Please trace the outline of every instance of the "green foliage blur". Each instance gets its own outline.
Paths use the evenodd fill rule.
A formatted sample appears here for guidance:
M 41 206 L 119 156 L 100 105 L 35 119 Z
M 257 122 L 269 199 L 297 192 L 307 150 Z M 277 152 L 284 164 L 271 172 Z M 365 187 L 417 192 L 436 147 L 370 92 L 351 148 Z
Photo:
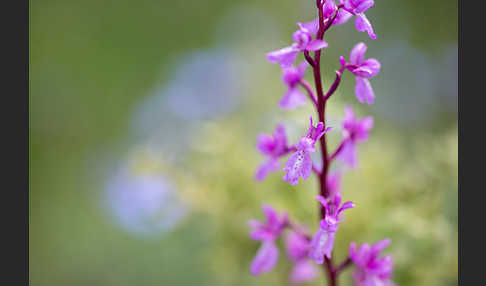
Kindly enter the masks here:
M 254 149 L 258 133 L 270 133 L 278 122 L 284 122 L 289 128 L 289 140 L 295 142 L 307 128 L 309 114 L 315 116 L 310 104 L 293 111 L 279 110 L 277 103 L 285 89 L 280 80 L 280 68 L 265 61 L 264 53 L 288 44 L 297 21 L 309 21 L 315 17 L 313 0 L 221 1 L 170 1 L 164 0 L 116 1 L 30 0 L 30 173 L 29 255 L 30 282 L 32 286 L 86 285 L 287 285 L 291 265 L 286 259 L 282 243 L 279 265 L 270 273 L 255 278 L 249 274 L 249 264 L 260 244 L 249 239 L 247 220 L 262 219 L 261 203 L 269 203 L 315 231 L 318 220 L 316 195 L 317 181 L 312 177 L 295 188 L 282 180 L 282 172 L 272 174 L 261 184 L 253 180 L 254 171 L 264 158 Z M 457 190 L 457 1 L 377 0 L 367 14 L 378 36 L 376 42 L 355 30 L 353 21 L 329 31 L 323 61 L 324 86 L 329 86 L 340 55 L 347 56 L 355 42 L 364 41 L 368 46 L 367 57 L 376 57 L 384 66 L 379 76 L 371 81 L 376 94 L 376 105 L 359 105 L 354 95 L 354 79 L 349 72 L 344 75 L 342 85 L 328 105 L 329 124 L 337 129 L 329 133 L 331 149 L 338 144 L 345 105 L 351 105 L 359 117 L 373 115 L 375 122 L 369 141 L 359 146 L 360 169 L 344 173 L 342 184 L 343 199 L 356 202 L 356 208 L 348 212 L 336 236 L 335 261 L 344 260 L 350 241 L 371 243 L 388 236 L 393 241 L 385 251 L 395 258 L 394 282 L 398 285 L 457 285 L 457 253 L 458 235 Z M 174 131 L 156 134 L 162 143 L 183 133 L 187 136 L 174 142 L 188 144 L 182 155 L 167 147 L 162 156 L 154 146 L 133 138 L 133 118 L 137 106 L 152 96 L 155 87 L 169 83 L 180 62 L 195 51 L 212 51 L 217 55 L 222 47 L 233 54 L 239 70 L 236 105 L 226 113 L 199 119 L 196 128 L 185 129 L 181 119 L 161 121 L 166 125 L 175 126 Z M 113 220 L 103 200 L 105 186 L 113 165 L 120 161 L 129 161 L 132 172 L 160 174 L 171 180 L 181 198 L 190 208 L 188 216 L 172 229 L 148 236 L 141 236 L 127 231 Z M 352 285 L 348 269 L 340 278 L 342 285 Z M 326 285 L 323 276 L 310 285 Z M 176 83 L 184 86 L 195 84 L 188 81 Z M 228 89 L 228 98 L 234 98 L 232 90 Z

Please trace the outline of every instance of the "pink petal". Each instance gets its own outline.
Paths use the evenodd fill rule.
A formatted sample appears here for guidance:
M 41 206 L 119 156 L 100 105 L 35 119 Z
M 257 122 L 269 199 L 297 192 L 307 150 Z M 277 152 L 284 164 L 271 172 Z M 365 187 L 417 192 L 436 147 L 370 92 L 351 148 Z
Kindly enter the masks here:
M 276 264 L 278 260 L 279 252 L 278 254 L 278 249 L 274 243 L 269 241 L 263 242 L 251 264 L 250 269 L 251 273 L 256 276 L 260 274 L 265 272 L 269 272 Z
M 287 146 L 287 139 L 286 135 L 285 126 L 282 124 L 278 124 L 277 128 L 274 130 L 273 134 L 274 138 L 277 143 L 277 145 L 276 149 L 278 149 L 279 153 L 283 151 Z
M 380 252 L 390 244 L 391 240 L 387 238 L 382 240 L 381 240 L 372 245 L 372 251 L 377 253 Z
M 323 14 L 324 18 L 330 18 L 333 14 L 337 7 L 333 0 L 328 0 L 324 3 L 323 8 Z
M 345 23 L 354 15 L 346 11 L 341 9 L 342 10 L 339 10 L 337 15 L 333 23 L 333 25 L 340 25 Z
M 331 254 L 334 244 L 334 234 L 323 230 L 319 228 L 316 232 L 312 239 L 311 244 L 311 249 L 309 255 L 310 258 L 314 259 L 317 264 L 323 264 L 324 260 L 324 256 L 330 258 Z
M 365 55 L 367 48 L 366 44 L 362 42 L 358 42 L 353 48 L 350 54 L 350 64 L 359 66 L 364 60 Z
M 304 158 L 301 169 L 301 175 L 303 179 L 304 180 L 306 180 L 308 178 L 312 171 L 312 159 L 310 155 L 306 153 L 304 156 Z
M 354 113 L 352 109 L 348 104 L 345 108 L 345 117 L 344 121 L 345 123 L 350 122 L 354 122 L 355 118 Z
M 262 210 L 266 218 L 266 225 L 269 227 L 271 227 L 275 225 L 278 225 L 279 223 L 278 213 L 269 205 L 267 204 L 263 204 L 262 206 Z
M 302 61 L 298 66 L 297 68 L 300 80 L 301 79 L 304 77 L 305 73 L 306 70 L 309 65 L 307 61 Z
M 283 176 L 283 180 L 288 182 L 292 185 L 297 185 L 299 177 L 301 173 L 301 168 L 305 155 L 305 153 L 301 151 L 297 151 L 290 156 L 284 168 L 283 169 L 284 172 L 288 172 Z
M 367 32 L 370 38 L 375 39 L 376 39 L 376 36 L 374 32 L 373 28 L 371 24 L 365 15 L 366 14 L 357 14 L 356 17 L 355 25 L 358 31 L 363 32 Z
M 372 104 L 374 101 L 374 93 L 370 83 L 366 78 L 358 77 L 356 77 L 356 81 L 355 90 L 356 96 L 359 102 L 363 103 Z
M 295 264 L 290 275 L 290 281 L 296 284 L 300 284 L 305 282 L 309 282 L 313 280 L 317 277 L 318 273 L 318 271 L 316 267 L 311 261 L 307 260 L 301 260 Z
M 287 90 L 287 91 L 282 98 L 279 103 L 279 105 L 282 109 L 286 109 L 289 110 L 294 109 L 297 107 L 304 105 L 306 101 L 305 95 L 297 88 L 299 87 L 294 87 Z
M 292 65 L 294 63 L 299 52 L 294 46 L 289 46 L 281 49 L 270 52 L 266 54 L 267 59 L 272 63 L 280 63 L 281 67 L 288 67 Z
M 338 210 L 338 213 L 340 213 L 345 210 L 348 209 L 354 208 L 355 206 L 354 202 L 348 201 L 344 203 L 343 204 Z
M 372 0 L 363 0 L 365 1 L 361 1 L 355 9 L 355 12 L 358 13 L 363 13 L 367 11 L 368 9 L 374 5 L 374 1 Z
M 316 35 L 319 27 L 319 18 L 317 18 L 309 22 L 302 23 L 298 23 L 300 27 L 302 27 L 308 31 L 311 35 Z
M 328 206 L 327 201 L 323 196 L 319 195 L 317 195 L 316 198 L 321 204 L 323 206 L 327 209 Z
M 269 173 L 274 172 L 278 170 L 280 166 L 280 164 L 279 160 L 274 158 L 271 158 L 267 160 L 267 161 L 260 165 L 260 166 L 257 170 L 254 177 L 256 181 L 263 181 Z
M 274 148 L 274 140 L 270 135 L 266 134 L 259 134 L 257 140 L 258 141 L 257 146 L 256 145 L 258 151 L 259 151 L 263 154 L 270 155 L 272 152 Z
M 372 58 L 365 60 L 359 67 L 359 68 L 353 70 L 353 74 L 357 76 L 363 77 L 367 78 L 376 76 L 379 72 L 381 67 L 381 65 L 376 59 Z
M 356 156 L 357 158 L 356 152 L 356 148 L 355 144 L 351 141 L 348 141 L 344 146 L 340 153 L 339 152 L 338 158 L 345 163 L 347 163 L 350 167 L 355 168 L 357 167 L 357 161 Z
M 315 51 L 323 49 L 328 47 L 328 43 L 322 40 L 315 39 L 310 42 L 309 43 L 306 47 L 305 50 L 310 51 Z
M 302 259 L 307 257 L 308 250 L 309 248 L 309 241 L 304 236 L 300 234 L 295 231 L 291 231 L 286 237 L 285 241 L 286 247 L 287 256 L 293 261 L 295 262 Z

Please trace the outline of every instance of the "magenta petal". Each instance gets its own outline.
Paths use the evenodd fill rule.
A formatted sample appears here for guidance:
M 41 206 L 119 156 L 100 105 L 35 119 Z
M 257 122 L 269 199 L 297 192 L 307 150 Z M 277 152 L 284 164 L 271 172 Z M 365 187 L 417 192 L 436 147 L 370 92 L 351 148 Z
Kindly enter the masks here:
M 339 10 L 337 15 L 333 23 L 333 25 L 340 25 L 345 23 L 354 15 L 344 10 Z
M 341 174 L 338 172 L 332 172 L 334 173 L 330 173 L 327 177 L 326 184 L 330 194 L 331 194 L 331 196 L 339 192 L 341 184 L 340 186 L 340 184 Z
M 309 247 L 309 241 L 304 236 L 300 234 L 295 231 L 291 231 L 286 237 L 285 241 L 286 247 L 287 256 L 293 261 L 297 261 L 307 257 L 307 255 Z
M 351 122 L 355 120 L 354 112 L 351 107 L 352 106 L 347 105 L 345 108 L 345 117 L 344 121 L 347 122 Z
M 311 249 L 309 255 L 310 259 L 314 259 L 317 264 L 323 264 L 324 260 L 324 256 L 330 258 L 331 254 L 334 244 L 334 233 L 323 230 L 319 228 L 316 232 L 312 239 L 311 244 Z
M 352 0 L 344 0 L 343 2 L 344 6 L 344 10 L 345 9 L 349 11 L 354 11 L 355 7 L 355 5 Z
M 365 1 L 361 1 L 355 9 L 355 12 L 358 13 L 363 13 L 365 12 L 374 5 L 374 1 L 372 0 L 363 0 Z
M 299 284 L 306 282 L 309 282 L 313 280 L 317 277 L 318 273 L 318 271 L 316 267 L 311 261 L 307 260 L 301 260 L 295 264 L 290 275 L 290 280 L 292 283 Z
M 305 180 L 310 176 L 310 175 L 312 171 L 312 159 L 310 155 L 309 154 L 305 154 L 304 159 L 302 163 L 301 171 L 301 175 L 304 181 Z
M 266 225 L 271 228 L 275 228 L 279 226 L 280 222 L 278 215 L 278 214 L 271 206 L 267 204 L 263 204 L 262 206 L 262 210 L 265 216 L 266 220 Z
M 294 171 L 294 166 L 299 159 L 300 161 L 302 156 L 301 153 L 303 153 L 299 151 L 294 153 L 293 153 L 288 159 L 283 169 L 284 172 L 288 172 L 283 176 L 283 180 L 288 182 L 292 184 L 292 185 L 296 185 L 298 181 L 298 174 L 295 169 Z
M 299 87 L 294 87 L 287 90 L 287 91 L 282 98 L 279 103 L 279 105 L 282 109 L 286 109 L 289 110 L 294 109 L 297 107 L 304 105 L 306 101 L 305 95 L 297 88 Z
M 327 201 L 323 196 L 319 195 L 317 195 L 316 198 L 321 204 L 323 206 L 327 209 L 328 207 Z
M 351 141 L 348 141 L 344 146 L 338 156 L 338 159 L 349 165 L 350 167 L 355 168 L 357 167 L 357 159 L 356 148 L 355 144 Z
M 355 93 L 357 98 L 359 102 L 363 103 L 372 104 L 374 101 L 374 93 L 370 83 L 366 78 L 358 77 L 356 77 Z
M 283 180 L 288 182 L 292 185 L 297 185 L 299 176 L 307 175 L 308 176 L 312 170 L 312 160 L 310 157 L 310 155 L 301 150 L 299 150 L 291 155 L 288 160 L 283 170 L 283 171 L 287 173 L 283 176 Z M 310 165 L 310 172 L 308 169 Z
M 354 203 L 350 201 L 346 201 L 338 210 L 338 214 L 347 209 L 350 209 L 355 207 L 355 204 Z
M 250 232 L 250 237 L 252 240 L 261 241 L 269 241 L 274 239 L 275 237 L 275 235 L 271 232 L 267 230 L 264 228 L 257 228 L 259 229 L 254 229 L 254 230 Z
M 323 49 L 328 47 L 328 43 L 322 40 L 315 39 L 310 42 L 309 43 L 306 47 L 305 50 L 310 51 L 315 51 Z
M 275 145 L 274 142 L 274 140 L 270 135 L 266 134 L 259 134 L 257 140 L 257 150 L 266 155 L 271 155 Z
M 364 60 L 365 55 L 367 48 L 366 44 L 362 42 L 358 42 L 353 48 L 350 54 L 350 59 L 349 57 L 350 63 L 350 64 L 359 66 Z
M 371 24 L 367 18 L 364 14 L 357 14 L 356 17 L 355 25 L 358 31 L 363 32 L 367 32 L 370 38 L 375 39 L 376 39 L 376 36 L 373 29 Z
M 363 118 L 360 123 L 363 129 L 367 131 L 371 129 L 373 126 L 373 117 L 369 116 L 364 118 Z
M 281 49 L 270 52 L 266 54 L 267 59 L 272 63 L 276 63 L 278 62 L 283 67 L 288 67 L 292 65 L 294 63 L 299 52 L 294 46 L 289 46 Z
M 317 33 L 319 26 L 319 18 L 317 18 L 312 21 L 303 23 L 297 23 L 300 24 L 299 26 L 307 30 L 311 35 L 315 35 Z
M 256 172 L 254 178 L 258 181 L 263 181 L 269 173 L 274 172 L 278 170 L 280 166 L 280 163 L 278 159 L 274 158 L 270 158 L 259 167 Z
M 300 80 L 304 77 L 305 73 L 306 70 L 309 65 L 307 61 L 303 61 L 298 65 L 297 69 L 299 77 L 299 81 Z
M 367 78 L 371 77 L 372 71 L 369 69 L 365 67 L 360 67 L 356 69 L 355 69 L 352 71 L 355 76 L 360 77 Z
M 278 249 L 274 243 L 270 241 L 266 241 L 262 243 L 262 244 L 251 264 L 250 269 L 251 273 L 256 276 L 260 274 L 265 272 L 269 272 L 276 264 L 278 259 Z
M 378 253 L 380 252 L 390 244 L 391 240 L 388 238 L 381 240 L 372 245 L 372 250 L 374 253 Z
M 369 74 L 367 77 L 372 77 L 376 76 L 379 72 L 381 67 L 381 65 L 379 61 L 373 58 L 370 58 L 366 60 L 360 65 L 360 68 L 365 68 L 367 69 Z M 352 72 L 356 74 L 356 70 Z
M 323 8 L 323 16 L 325 19 L 329 19 L 333 14 L 337 7 L 333 0 L 328 0 L 324 3 Z
M 355 242 L 351 242 L 349 246 L 349 257 L 353 258 L 356 254 L 356 244 Z

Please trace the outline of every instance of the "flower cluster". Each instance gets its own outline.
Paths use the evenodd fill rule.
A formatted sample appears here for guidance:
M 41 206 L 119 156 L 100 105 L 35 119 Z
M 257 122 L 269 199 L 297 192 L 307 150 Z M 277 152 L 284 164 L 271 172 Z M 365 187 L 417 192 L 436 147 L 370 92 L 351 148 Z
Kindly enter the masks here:
M 395 285 L 390 279 L 392 275 L 393 265 L 393 261 L 391 256 L 378 257 L 381 251 L 389 245 L 390 241 L 389 239 L 384 239 L 370 246 L 364 242 L 357 250 L 354 242 L 350 244 L 349 255 L 351 259 L 357 267 L 352 273 L 352 277 L 357 286 L 380 285 L 387 286 L 391 286 Z
M 337 89 L 346 70 L 351 72 L 356 79 L 355 94 L 360 103 L 373 104 L 375 97 L 369 79 L 378 75 L 381 68 L 379 61 L 373 58 L 365 59 L 367 47 L 363 42 L 357 43 L 351 51 L 347 61 L 342 55 L 339 59 L 340 67 L 336 72 L 336 78 L 327 92 L 323 91 L 320 64 L 322 50 L 330 45 L 323 39 L 326 31 L 331 27 L 343 24 L 354 16 L 356 29 L 361 32 L 367 32 L 371 39 L 376 39 L 376 35 L 372 26 L 365 14 L 374 4 L 374 0 L 340 0 L 338 4 L 333 0 L 315 0 L 319 16 L 310 22 L 297 22 L 298 29 L 292 34 L 292 45 L 265 54 L 270 63 L 278 63 L 282 70 L 282 81 L 287 89 L 277 105 L 284 110 L 292 110 L 307 103 L 305 92 L 314 105 L 318 116 L 318 122 L 314 125 L 312 115 L 307 132 L 293 145 L 288 145 L 284 124 L 279 124 L 271 135 L 261 133 L 258 137 L 257 150 L 267 158 L 256 171 L 255 176 L 256 181 L 263 181 L 271 172 L 284 171 L 283 180 L 296 187 L 300 178 L 307 180 L 314 172 L 319 182 L 319 193 L 316 197 L 320 207 L 321 219 L 313 236 L 289 218 L 286 213 L 279 214 L 267 204 L 262 207 L 266 218 L 266 222 L 250 221 L 251 238 L 262 243 L 250 267 L 251 273 L 255 275 L 270 271 L 278 262 L 279 252 L 276 242 L 283 234 L 285 229 L 289 229 L 285 241 L 287 256 L 293 265 L 289 281 L 297 284 L 313 280 L 318 274 L 316 266 L 324 263 L 331 286 L 336 286 L 337 277 L 343 269 L 353 263 L 356 267 L 352 274 L 356 286 L 390 286 L 393 264 L 390 256 L 378 257 L 379 253 L 389 244 L 388 238 L 370 246 L 364 244 L 357 250 L 355 244 L 351 242 L 348 259 L 339 266 L 335 266 L 331 260 L 338 227 L 342 223 L 344 210 L 355 208 L 355 203 L 348 201 L 342 203 L 341 178 L 345 169 L 330 171 L 330 166 L 336 159 L 355 170 L 358 166 L 357 145 L 366 141 L 373 126 L 373 117 L 356 118 L 351 106 L 346 106 L 344 119 L 342 123 L 342 141 L 331 154 L 327 152 L 326 135 L 332 128 L 325 125 L 325 111 L 326 103 Z M 309 67 L 313 69 L 315 92 L 305 79 L 305 72 Z M 314 165 L 312 156 L 316 155 L 316 142 L 320 148 L 321 165 Z M 305 60 L 294 66 L 299 54 L 303 54 Z M 281 159 L 289 154 L 283 169 Z

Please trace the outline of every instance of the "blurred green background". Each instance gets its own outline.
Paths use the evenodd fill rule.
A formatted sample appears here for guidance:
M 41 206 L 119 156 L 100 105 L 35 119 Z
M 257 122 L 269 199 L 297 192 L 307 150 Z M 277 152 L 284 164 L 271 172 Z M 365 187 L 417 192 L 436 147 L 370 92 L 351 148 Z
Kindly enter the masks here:
M 295 142 L 307 128 L 308 115 L 314 114 L 310 104 L 293 111 L 282 111 L 276 106 L 285 89 L 280 80 L 280 67 L 267 63 L 265 53 L 289 44 L 296 22 L 315 18 L 314 0 L 117 1 L 30 0 L 30 264 L 30 285 L 287 285 L 290 266 L 283 253 L 275 270 L 258 278 L 249 275 L 249 264 L 259 245 L 248 237 L 248 219 L 262 219 L 260 204 L 268 203 L 315 230 L 318 220 L 315 197 L 317 184 L 313 177 L 294 188 L 281 180 L 282 172 L 270 175 L 262 184 L 253 181 L 253 172 L 264 158 L 255 150 L 256 137 L 259 132 L 270 133 L 278 122 L 286 123 L 290 142 Z M 350 241 L 371 243 L 388 236 L 393 242 L 385 251 L 395 257 L 394 281 L 399 285 L 457 285 L 457 1 L 379 0 L 367 13 L 379 38 L 374 41 L 355 29 L 353 20 L 326 33 L 329 46 L 322 58 L 324 85 L 328 88 L 340 55 L 347 56 L 355 42 L 364 41 L 368 46 L 367 57 L 375 57 L 383 63 L 381 73 L 370 81 L 376 93 L 375 105 L 360 105 L 354 95 L 354 79 L 351 73 L 344 73 L 343 83 L 328 105 L 328 124 L 337 128 L 329 135 L 331 148 L 338 144 L 345 104 L 351 105 L 359 117 L 373 115 L 375 122 L 369 141 L 359 146 L 360 169 L 343 175 L 342 190 L 344 199 L 356 201 L 357 207 L 347 213 L 336 237 L 335 258 L 344 260 Z M 352 285 L 348 269 L 341 277 L 342 285 Z M 321 277 L 311 285 L 326 285 Z

